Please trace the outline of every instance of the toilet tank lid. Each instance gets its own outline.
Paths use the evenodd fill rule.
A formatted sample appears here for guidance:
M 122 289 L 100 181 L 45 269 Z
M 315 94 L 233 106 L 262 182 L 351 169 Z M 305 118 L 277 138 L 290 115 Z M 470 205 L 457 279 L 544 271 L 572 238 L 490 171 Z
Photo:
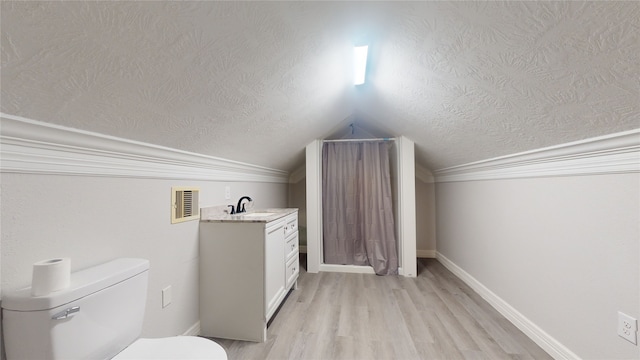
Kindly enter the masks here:
M 32 296 L 30 286 L 12 291 L 3 291 L 1 305 L 3 309 L 18 311 L 33 311 L 46 310 L 58 307 L 96 292 L 144 272 L 149 270 L 149 261 L 145 259 L 131 258 L 120 258 L 95 266 L 71 273 L 70 280 L 70 285 L 67 289 L 56 291 L 44 296 Z

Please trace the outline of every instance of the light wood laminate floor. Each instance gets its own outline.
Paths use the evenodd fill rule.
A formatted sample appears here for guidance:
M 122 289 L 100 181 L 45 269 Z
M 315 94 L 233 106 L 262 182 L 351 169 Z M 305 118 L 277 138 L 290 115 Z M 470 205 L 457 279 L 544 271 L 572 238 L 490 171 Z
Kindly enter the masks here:
M 551 359 L 551 357 L 494 309 L 474 291 L 434 259 L 418 259 L 418 276 L 414 278 L 326 272 L 315 274 L 306 273 L 303 256 L 298 289 L 291 292 L 268 328 L 268 340 L 264 343 L 214 339 L 226 349 L 230 360 L 245 359 L 481 359 Z

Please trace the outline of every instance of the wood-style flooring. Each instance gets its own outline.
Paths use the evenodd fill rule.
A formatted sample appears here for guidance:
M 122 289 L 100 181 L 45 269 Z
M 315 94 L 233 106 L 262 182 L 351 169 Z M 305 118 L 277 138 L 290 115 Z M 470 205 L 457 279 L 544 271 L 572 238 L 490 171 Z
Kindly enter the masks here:
M 476 293 L 435 259 L 418 259 L 418 276 L 414 278 L 326 272 L 315 274 L 305 273 L 304 254 L 300 254 L 302 265 L 297 289 L 291 292 L 268 328 L 268 340 L 264 343 L 214 339 L 226 349 L 230 360 L 249 359 L 468 359 L 552 359 L 549 355 L 500 314 Z

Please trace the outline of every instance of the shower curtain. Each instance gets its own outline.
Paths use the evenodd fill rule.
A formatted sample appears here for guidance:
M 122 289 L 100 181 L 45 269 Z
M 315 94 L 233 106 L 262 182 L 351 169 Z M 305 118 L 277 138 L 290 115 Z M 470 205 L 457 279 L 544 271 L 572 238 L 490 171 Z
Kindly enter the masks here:
M 323 230 L 324 262 L 328 264 L 357 265 L 371 265 L 377 275 L 387 275 L 398 274 L 398 261 L 392 207 L 392 195 L 390 179 L 389 152 L 389 143 L 382 141 L 370 142 L 329 142 L 323 144 Z

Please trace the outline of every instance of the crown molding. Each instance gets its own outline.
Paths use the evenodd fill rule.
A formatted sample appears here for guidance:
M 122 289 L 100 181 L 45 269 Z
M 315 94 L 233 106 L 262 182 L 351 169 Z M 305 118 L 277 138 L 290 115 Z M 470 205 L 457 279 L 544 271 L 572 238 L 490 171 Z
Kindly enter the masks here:
M 424 183 L 434 183 L 434 177 L 432 173 L 426 168 L 416 163 L 415 166 L 415 177 Z
M 450 182 L 523 178 L 565 176 L 630 173 L 640 172 L 640 129 L 633 130 L 559 145 L 471 163 L 463 165 L 436 170 L 435 175 L 436 182 Z
M 298 183 L 300 181 L 306 178 L 306 168 L 304 163 L 303 165 L 298 168 L 292 172 L 290 174 L 289 179 L 289 183 L 292 184 Z
M 288 183 L 288 172 L 180 150 L 56 125 L 7 114 L 0 113 L 0 173 L 19 173 L 118 177 L 169 179 Z

